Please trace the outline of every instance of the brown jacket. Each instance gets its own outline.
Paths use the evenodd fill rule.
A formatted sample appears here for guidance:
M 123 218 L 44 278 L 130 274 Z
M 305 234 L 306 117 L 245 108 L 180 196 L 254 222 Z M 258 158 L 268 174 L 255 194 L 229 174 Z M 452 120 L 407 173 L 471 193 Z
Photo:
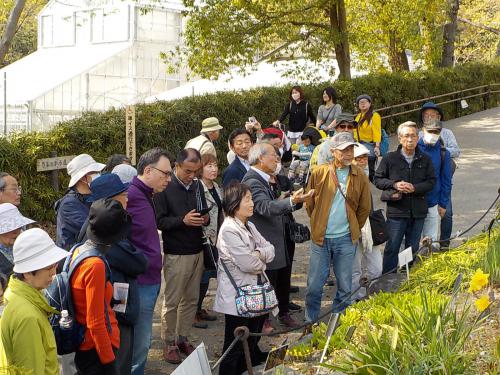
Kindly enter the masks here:
M 307 192 L 311 189 L 315 190 L 314 196 L 306 202 L 306 208 L 311 221 L 312 235 L 312 241 L 319 246 L 323 245 L 324 238 L 329 217 L 330 209 L 337 190 L 336 186 L 330 174 L 330 168 L 328 163 L 317 167 L 313 170 L 307 186 Z M 352 165 L 351 170 L 348 177 L 347 196 L 349 204 L 346 203 L 346 207 L 351 236 L 353 243 L 357 242 L 360 236 L 361 230 L 369 215 L 371 208 L 371 199 L 370 184 L 366 175 L 359 167 Z

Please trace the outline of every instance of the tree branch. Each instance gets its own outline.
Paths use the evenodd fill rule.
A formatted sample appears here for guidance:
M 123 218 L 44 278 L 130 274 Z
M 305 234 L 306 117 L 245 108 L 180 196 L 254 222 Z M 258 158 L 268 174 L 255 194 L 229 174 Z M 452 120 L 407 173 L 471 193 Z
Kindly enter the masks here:
M 500 34 L 500 30 L 495 28 L 491 27 L 478 23 L 472 21 L 461 17 L 457 17 L 458 20 L 464 23 L 471 25 L 475 27 L 489 31 L 496 34 Z

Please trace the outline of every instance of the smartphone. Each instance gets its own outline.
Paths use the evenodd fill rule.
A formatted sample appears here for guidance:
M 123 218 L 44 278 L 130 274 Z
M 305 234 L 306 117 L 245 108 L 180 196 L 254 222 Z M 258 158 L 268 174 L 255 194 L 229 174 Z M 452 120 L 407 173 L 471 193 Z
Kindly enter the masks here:
M 213 206 L 209 206 L 211 207 L 204 208 L 201 210 L 200 210 L 196 212 L 200 214 L 200 216 L 204 216 L 208 214 L 209 213 Z
M 256 123 L 257 121 L 255 117 L 253 116 L 251 117 L 250 118 L 249 116 L 248 121 L 252 123 Z

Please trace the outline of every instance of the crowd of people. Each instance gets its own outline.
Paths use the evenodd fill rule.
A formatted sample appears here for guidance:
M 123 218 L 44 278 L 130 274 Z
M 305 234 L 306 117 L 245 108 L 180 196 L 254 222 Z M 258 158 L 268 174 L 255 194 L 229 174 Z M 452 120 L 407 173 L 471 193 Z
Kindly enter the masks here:
M 373 99 L 364 93 L 355 99 L 359 112 L 356 116 L 341 109 L 332 86 L 323 90 L 323 102 L 316 114 L 300 86 L 294 86 L 280 118 L 265 130 L 254 117 L 228 135 L 228 166 L 223 172 L 220 187 L 218 183 L 220 159 L 214 146 L 223 128 L 215 116 L 202 121 L 200 136 L 190 140 L 174 157 L 160 146 L 142 153 L 135 169 L 124 155 L 112 155 L 104 165 L 87 154 L 78 155 L 67 166 L 69 181 L 67 193 L 54 204 L 57 217 L 55 242 L 43 229 L 32 228 L 34 221 L 19 212 L 22 191 L 15 177 L 6 172 L 0 172 L 0 290 L 3 300 L 0 328 L 1 347 L 0 364 L 27 368 L 37 374 L 144 374 L 151 342 L 154 308 L 162 289 L 161 330 L 164 360 L 176 365 L 194 351 L 192 328 L 203 329 L 218 317 L 209 310 L 224 314 L 224 351 L 230 347 L 236 327 L 247 326 L 251 332 L 271 332 L 278 324 L 292 329 L 301 325 L 290 313 L 303 308 L 289 298 L 298 288 L 290 284 L 296 243 L 308 240 L 309 230 L 295 221 L 294 212 L 305 207 L 310 220 L 310 251 L 305 298 L 305 321 L 313 323 L 319 317 L 324 286 L 333 270 L 337 290 L 331 310 L 339 313 L 355 302 L 366 297 L 368 282 L 386 272 L 396 272 L 400 250 L 410 246 L 415 254 L 423 237 L 431 237 L 436 247 L 448 248 L 452 227 L 451 180 L 460 150 L 451 130 L 443 127 L 444 112 L 431 101 L 422 105 L 417 122 L 406 121 L 397 127 L 398 149 L 381 155 L 381 116 L 373 110 Z M 56 341 L 48 317 L 58 313 L 43 292 L 64 265 L 73 268 L 69 280 L 75 321 L 84 328 L 84 338 L 75 353 L 57 356 Z M 382 192 L 380 199 L 387 203 L 385 229 L 389 237 L 385 244 L 375 244 L 369 218 L 373 212 L 373 185 Z M 241 374 L 246 367 L 242 343 L 236 344 L 221 363 L 219 374 Z M 256 365 L 266 360 L 268 353 L 259 349 L 257 336 L 249 340 L 252 364 Z M 246 299 L 245 288 L 258 288 L 272 306 L 267 310 L 260 300 Z M 211 309 L 203 305 L 211 279 L 217 278 L 215 302 Z M 307 132 L 306 127 L 324 132 L 320 143 Z M 125 287 L 125 297 L 117 297 L 117 289 Z M 287 132 L 280 125 L 288 117 Z

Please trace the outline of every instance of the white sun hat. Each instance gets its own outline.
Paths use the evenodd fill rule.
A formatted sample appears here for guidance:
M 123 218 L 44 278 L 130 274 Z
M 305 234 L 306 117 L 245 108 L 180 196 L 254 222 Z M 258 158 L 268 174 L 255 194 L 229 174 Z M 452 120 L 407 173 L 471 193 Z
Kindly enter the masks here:
M 34 220 L 24 217 L 19 211 L 17 207 L 10 203 L 2 203 L 0 206 L 0 234 L 4 234 L 23 227 L 27 225 L 35 222 Z
M 52 265 L 67 257 L 70 253 L 58 247 L 46 232 L 39 228 L 34 228 L 25 231 L 20 234 L 15 241 L 13 247 L 14 266 L 13 271 L 16 273 L 26 273 L 42 269 Z
M 370 150 L 367 147 L 360 143 L 356 143 L 358 144 L 358 147 L 355 147 L 354 150 L 354 157 L 356 158 L 364 155 L 368 155 L 370 154 Z
M 67 166 L 67 171 L 71 178 L 68 187 L 70 188 L 74 186 L 79 180 L 87 174 L 91 172 L 100 172 L 105 166 L 105 164 L 97 163 L 90 155 L 86 154 L 80 154 L 70 161 Z

